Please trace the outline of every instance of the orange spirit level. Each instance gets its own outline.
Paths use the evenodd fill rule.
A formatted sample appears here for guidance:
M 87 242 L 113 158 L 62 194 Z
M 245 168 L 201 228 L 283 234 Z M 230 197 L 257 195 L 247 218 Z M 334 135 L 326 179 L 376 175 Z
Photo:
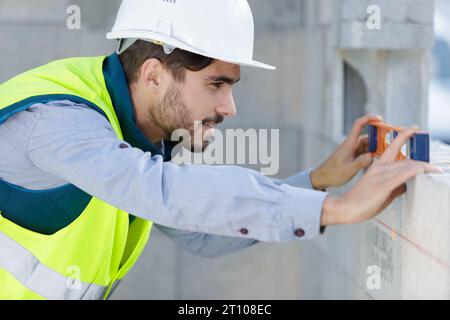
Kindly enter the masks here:
M 370 121 L 368 129 L 369 131 L 369 150 L 374 156 L 379 157 L 382 155 L 391 143 L 398 135 L 402 131 L 406 128 L 399 126 L 386 124 L 381 121 Z M 403 147 L 397 156 L 397 160 L 413 159 L 413 160 L 429 162 L 429 134 L 424 132 L 418 132 L 413 135 Z

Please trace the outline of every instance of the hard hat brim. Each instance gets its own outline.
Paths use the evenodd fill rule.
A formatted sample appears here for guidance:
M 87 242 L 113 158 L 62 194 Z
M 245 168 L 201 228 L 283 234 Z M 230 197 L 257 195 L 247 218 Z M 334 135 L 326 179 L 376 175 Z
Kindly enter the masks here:
M 238 61 L 228 60 L 219 58 L 215 58 L 215 59 L 230 63 L 237 64 L 243 66 L 251 67 L 256 68 L 264 69 L 269 70 L 276 70 L 276 67 L 258 61 L 252 60 L 248 62 Z
M 125 31 L 111 32 L 107 33 L 106 38 L 109 39 L 119 39 L 132 38 L 141 39 L 147 41 L 156 41 L 161 42 L 180 49 L 215 59 L 226 62 L 239 65 L 244 66 L 269 70 L 276 70 L 276 67 L 258 61 L 252 60 L 244 60 L 231 57 L 227 57 L 211 54 L 206 53 L 196 49 L 185 43 L 168 36 L 148 31 L 134 30 L 129 31 Z

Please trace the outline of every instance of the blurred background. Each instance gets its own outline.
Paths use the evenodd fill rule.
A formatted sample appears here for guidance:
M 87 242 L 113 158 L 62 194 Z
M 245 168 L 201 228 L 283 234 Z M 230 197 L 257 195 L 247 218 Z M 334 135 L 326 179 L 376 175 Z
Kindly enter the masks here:
M 435 44 L 432 51 L 432 66 L 429 101 L 429 125 L 432 136 L 445 142 L 450 144 L 450 53 L 450 1 L 442 0 L 435 0 Z
M 285 177 L 318 164 L 326 158 L 347 133 L 355 119 L 367 112 L 375 112 L 384 116 L 386 121 L 406 125 L 419 124 L 430 131 L 435 138 L 450 142 L 450 2 L 437 0 L 435 8 L 430 0 L 367 1 L 360 0 L 249 0 L 255 20 L 255 59 L 277 66 L 274 72 L 243 68 L 241 81 L 234 91 L 238 115 L 224 124 L 222 128 L 280 128 L 280 172 L 276 177 Z M 233 255 L 211 259 L 197 257 L 184 252 L 155 229 L 141 259 L 114 293 L 112 299 L 291 299 L 324 297 L 316 277 L 323 277 L 338 285 L 343 271 L 322 266 L 327 252 L 316 249 L 314 241 L 277 244 L 259 244 Z M 0 82 L 28 69 L 60 58 L 109 54 L 115 50 L 116 43 L 106 40 L 105 35 L 112 27 L 120 0 L 0 0 Z M 370 15 L 366 8 L 376 2 L 381 9 L 381 30 L 369 30 L 365 22 Z M 69 30 L 66 26 L 68 5 L 78 5 L 81 10 L 81 29 Z M 342 298 L 347 296 L 344 289 L 328 296 Z M 436 42 L 433 30 L 434 15 L 436 20 Z

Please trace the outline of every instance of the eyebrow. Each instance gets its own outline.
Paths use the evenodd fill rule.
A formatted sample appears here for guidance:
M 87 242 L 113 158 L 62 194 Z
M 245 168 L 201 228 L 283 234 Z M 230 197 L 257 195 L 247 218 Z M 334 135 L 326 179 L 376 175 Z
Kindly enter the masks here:
M 217 82 L 222 82 L 227 83 L 231 85 L 235 84 L 240 81 L 240 77 L 236 79 L 233 79 L 226 76 L 213 76 L 209 77 L 206 77 L 206 79 L 211 80 Z

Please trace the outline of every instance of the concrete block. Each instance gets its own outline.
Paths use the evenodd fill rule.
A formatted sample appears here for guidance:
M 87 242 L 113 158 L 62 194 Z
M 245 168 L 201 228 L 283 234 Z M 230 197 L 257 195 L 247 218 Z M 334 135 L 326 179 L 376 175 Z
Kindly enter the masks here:
M 419 176 L 415 181 L 407 185 L 410 189 L 405 200 L 405 215 L 401 231 L 404 236 L 401 243 L 402 247 L 402 298 L 409 299 L 449 299 L 449 281 L 450 263 L 449 236 L 450 218 L 448 211 L 450 204 L 450 174 L 440 175 Z
M 46 25 L 30 27 L 30 26 L 15 25 L 11 26 L 5 25 L 0 27 L 0 43 L 2 47 L 0 63 L 0 82 L 4 81 L 20 73 L 32 68 L 48 63 L 56 57 L 56 46 L 55 39 L 57 39 L 59 27 Z
M 434 40 L 433 20 L 434 14 L 434 10 L 433 1 L 419 0 L 403 0 L 395 1 L 381 0 L 373 1 L 365 0 L 361 1 L 355 0 L 343 0 L 340 10 L 341 18 L 339 36 L 337 46 L 343 48 L 398 49 L 431 48 Z M 380 29 L 370 30 L 366 23 L 369 16 L 367 12 L 368 7 L 374 5 L 378 6 L 380 10 Z
M 374 299 L 398 299 L 401 295 L 401 266 L 402 262 L 401 255 L 401 247 L 398 241 L 394 241 L 396 236 L 386 225 L 391 226 L 392 230 L 399 230 L 401 224 L 403 197 L 393 203 L 382 213 L 374 220 L 364 223 L 361 227 L 363 236 L 360 238 L 361 246 L 359 252 L 360 260 L 359 270 L 354 274 L 359 276 L 355 279 L 359 283 L 366 295 Z M 380 278 L 378 284 L 374 283 L 371 278 L 375 276 Z
M 343 21 L 340 26 L 340 32 L 337 45 L 340 48 L 348 48 L 359 49 L 363 48 L 376 49 L 406 49 L 423 48 L 427 49 L 432 47 L 434 42 L 434 32 L 432 24 L 428 24 L 422 25 L 414 23 L 398 23 L 386 22 L 382 23 L 380 30 L 369 30 L 365 22 L 351 22 Z
M 368 7 L 374 5 L 379 7 L 381 16 L 382 22 L 406 23 L 429 24 L 433 24 L 433 1 L 425 0 L 399 0 L 395 1 L 383 0 L 342 0 L 341 11 L 340 10 L 342 20 L 351 21 L 356 21 L 365 22 L 368 16 L 367 11 Z
M 386 88 L 386 108 L 385 112 L 386 120 L 392 123 L 399 123 L 405 126 L 409 126 L 417 124 L 426 130 L 428 123 L 427 109 L 428 103 L 429 64 L 428 55 L 425 50 L 417 50 L 413 51 L 405 50 L 388 51 L 386 58 L 386 78 L 385 82 Z
M 331 24 L 335 16 L 336 16 L 337 6 L 339 4 L 337 1 L 329 0 L 313 0 L 312 2 L 317 3 L 316 7 L 318 11 L 317 15 L 317 23 L 322 26 L 329 25 Z
M 391 1 L 383 0 L 377 0 L 373 1 L 365 0 L 360 1 L 354 0 L 343 0 L 341 6 L 341 19 L 347 21 L 356 21 L 365 22 L 368 16 L 367 11 L 369 6 L 374 5 L 379 7 L 381 16 L 383 22 L 405 22 L 407 17 L 407 12 L 408 0 Z
M 113 40 L 109 40 L 105 38 L 106 31 L 100 29 L 95 31 L 84 33 L 82 33 L 80 45 L 80 52 L 85 53 L 89 53 L 89 55 L 109 55 L 113 53 L 117 48 L 117 41 Z
M 116 45 L 115 41 L 106 40 L 104 32 L 88 32 L 85 30 L 69 30 L 64 27 L 50 25 L 28 26 L 5 25 L 0 27 L 0 43 L 4 44 L 2 52 L 0 54 L 0 81 L 4 81 L 18 74 L 27 70 L 47 63 L 54 60 L 70 57 L 81 56 L 109 55 L 116 49 Z
M 366 111 L 376 113 L 384 116 L 386 121 L 392 123 L 398 123 L 407 126 L 415 124 L 419 124 L 422 128 L 427 129 L 428 77 L 428 65 L 427 54 L 425 50 L 390 50 L 386 51 L 362 49 L 360 50 L 342 50 L 342 55 L 345 61 L 358 71 L 364 81 L 367 92 L 367 96 Z
M 361 49 L 359 50 L 340 50 L 343 60 L 356 70 L 362 78 L 363 78 L 367 94 L 367 99 L 365 108 L 367 112 L 373 112 L 384 116 L 386 112 L 386 82 L 387 72 L 386 57 L 388 53 L 386 51 L 365 49 Z
M 409 22 L 423 24 L 433 24 L 434 20 L 434 9 L 435 11 L 434 1 L 424 0 L 414 0 L 411 5 L 407 6 L 407 21 Z
M 66 10 L 70 3 L 68 0 L 29 0 L 25 1 L 3 0 L 0 3 L 0 24 L 30 25 L 37 24 L 43 24 L 64 25 L 68 15 L 67 15 Z
M 304 0 L 283 0 L 279 1 L 263 0 L 250 0 L 249 2 L 255 21 L 255 25 L 257 29 L 297 29 L 301 27 L 302 21 L 302 13 L 304 10 Z
M 111 30 L 115 20 L 116 15 L 120 6 L 121 0 L 98 0 L 94 1 L 84 0 L 72 0 L 71 4 L 77 5 L 80 7 L 82 16 L 82 28 L 87 28 L 93 31 L 103 31 L 107 30 L 108 33 Z

